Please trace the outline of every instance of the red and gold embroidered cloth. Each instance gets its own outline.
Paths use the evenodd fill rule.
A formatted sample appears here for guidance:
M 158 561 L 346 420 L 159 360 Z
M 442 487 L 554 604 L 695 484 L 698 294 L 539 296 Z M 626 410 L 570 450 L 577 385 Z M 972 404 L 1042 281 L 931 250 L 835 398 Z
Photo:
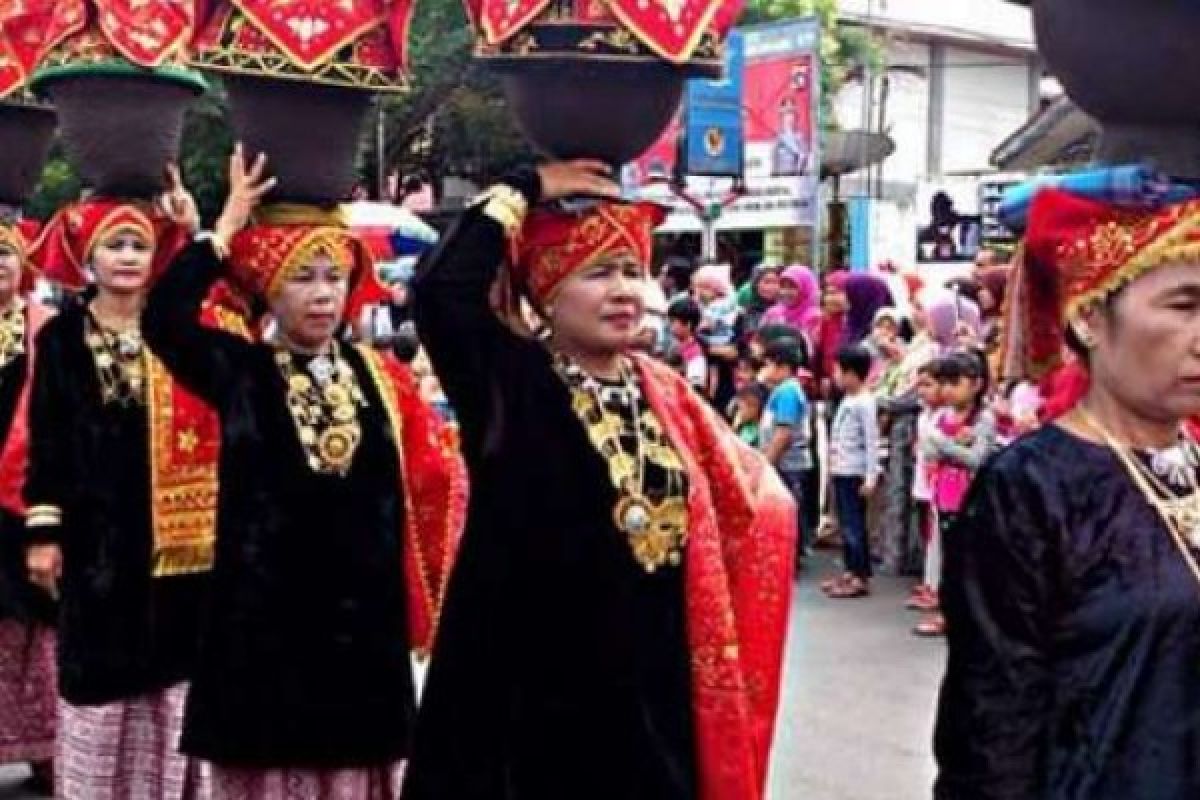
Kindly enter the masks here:
M 1149 211 L 1115 206 L 1059 190 L 1043 190 L 1033 200 L 1023 249 L 1010 282 L 1006 303 L 1004 372 L 1011 376 L 1039 378 L 1060 364 L 1066 325 L 1079 311 L 1101 301 L 1150 270 L 1166 264 L 1200 260 L 1200 199 Z
M 689 61 L 705 33 L 711 31 L 722 37 L 726 34 L 743 7 L 743 0 L 575 0 L 569 21 L 583 23 L 618 22 L 648 48 L 665 60 L 679 64 Z M 467 0 L 468 14 L 482 34 L 486 44 L 496 45 L 509 39 L 551 10 L 554 0 Z
M 140 67 L 154 68 L 182 60 L 195 31 L 196 0 L 22 0 L 12 0 L 0 5 L 0 96 L 24 84 L 35 69 L 57 48 L 92 52 L 99 47 Z M 85 45 L 73 39 L 88 40 Z
M 468 490 L 466 469 L 458 450 L 453 432 L 421 398 L 417 382 L 409 369 L 395 359 L 370 349 L 360 348 L 386 409 L 398 446 L 401 490 L 405 505 L 404 569 L 408 594 L 407 604 L 410 644 L 421 656 L 431 651 L 446 589 L 466 520 Z
M 382 90 L 395 81 L 406 65 L 408 35 L 413 7 L 413 0 L 210 0 L 205 7 L 201 34 L 195 42 L 196 63 L 209 68 L 274 77 L 308 78 L 318 82 Z
M 570 214 L 544 209 L 535 209 L 527 217 L 522 227 L 516 249 L 516 272 L 518 279 L 530 293 L 535 301 L 544 306 L 566 278 L 590 266 L 603 257 L 626 251 L 630 252 L 644 268 L 649 269 L 653 253 L 653 232 L 665 219 L 665 209 L 652 203 L 624 203 L 605 201 L 581 214 Z
M 760 800 L 764 797 L 768 762 L 779 698 L 784 648 L 790 604 L 797 537 L 797 515 L 793 499 L 763 455 L 746 446 L 678 374 L 651 358 L 637 357 L 645 396 L 684 462 L 689 476 L 689 539 L 685 557 L 685 606 L 690 653 L 693 713 L 700 800 Z

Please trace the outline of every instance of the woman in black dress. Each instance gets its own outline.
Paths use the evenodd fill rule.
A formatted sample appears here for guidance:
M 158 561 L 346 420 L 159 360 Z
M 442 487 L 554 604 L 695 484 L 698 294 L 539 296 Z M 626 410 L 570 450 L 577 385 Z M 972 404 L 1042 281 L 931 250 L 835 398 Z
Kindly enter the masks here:
M 1018 295 L 1022 300 L 1008 320 L 1029 366 L 1047 368 L 1059 359 L 1064 339 L 1086 365 L 1090 385 L 1064 417 L 1012 445 L 979 473 L 960 522 L 946 537 L 942 600 L 948 626 L 949 662 L 941 695 L 936 740 L 940 770 L 935 793 L 938 800 L 1182 800 L 1200 795 L 1200 504 L 1198 447 L 1184 430 L 1184 420 L 1200 413 L 1200 203 L 1194 201 L 1151 212 L 1120 209 L 1057 191 L 1045 191 L 1033 201 Z
M 337 336 L 347 318 L 354 318 L 373 282 L 365 247 L 332 214 L 316 209 L 258 210 L 255 225 L 245 226 L 272 180 L 264 180 L 264 158 L 246 169 L 239 147 L 231 159 L 231 195 L 213 234 L 199 239 L 181 254 L 152 292 L 142 320 L 148 344 L 178 378 L 220 413 L 221 453 L 217 551 L 208 617 L 186 715 L 182 749 L 213 764 L 213 800 L 385 800 L 397 797 L 416 709 L 410 650 L 428 648 L 443 580 L 465 513 L 465 472 L 434 412 L 422 403 L 408 369 L 367 349 L 344 345 Z M 269 307 L 277 327 L 271 341 L 255 343 L 201 325 L 201 302 L 222 274 Z
M 415 280 L 417 329 L 461 423 L 464 452 L 472 478 L 472 503 L 421 708 L 405 794 L 406 800 L 593 800 L 756 800 L 762 797 L 778 691 L 795 545 L 795 512 L 790 497 L 761 456 L 743 446 L 681 377 L 649 359 L 626 355 L 640 328 L 644 281 L 658 209 L 594 199 L 572 214 L 532 205 L 579 193 L 612 197 L 617 191 L 599 164 L 577 162 L 521 171 L 493 188 L 463 216 Z M 551 333 L 545 342 L 519 332 L 512 288 L 543 313 Z
M 29 462 L 24 494 L 27 505 L 27 562 L 32 580 L 59 599 L 58 628 L 60 709 L 56 766 L 58 796 L 69 799 L 181 800 L 203 790 L 203 768 L 177 753 L 187 682 L 194 664 L 201 606 L 213 554 L 216 484 L 216 418 L 209 409 L 178 386 L 143 345 L 139 316 L 152 278 L 192 234 L 193 206 L 172 220 L 147 204 L 97 197 L 64 209 L 49 225 L 32 257 L 49 279 L 78 289 L 90 283 L 82 298 L 45 325 L 38 337 L 30 410 Z

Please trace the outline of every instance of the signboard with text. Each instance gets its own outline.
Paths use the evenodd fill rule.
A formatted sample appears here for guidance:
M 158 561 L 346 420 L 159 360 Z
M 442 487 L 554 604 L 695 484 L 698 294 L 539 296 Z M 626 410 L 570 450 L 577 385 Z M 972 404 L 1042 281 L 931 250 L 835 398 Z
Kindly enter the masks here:
M 743 62 L 741 83 L 745 194 L 725 210 L 717 222 L 717 230 L 765 229 L 815 225 L 818 214 L 819 165 L 819 23 L 815 17 L 740 29 Z M 674 194 L 666 182 L 680 165 L 680 121 L 675 122 L 647 152 L 625 170 L 624 181 L 638 196 L 665 204 L 673 210 L 661 231 L 668 232 L 701 231 L 703 222 L 691 204 Z M 730 178 L 705 177 L 692 173 L 685 181 L 689 194 L 705 205 L 719 203 L 734 183 Z

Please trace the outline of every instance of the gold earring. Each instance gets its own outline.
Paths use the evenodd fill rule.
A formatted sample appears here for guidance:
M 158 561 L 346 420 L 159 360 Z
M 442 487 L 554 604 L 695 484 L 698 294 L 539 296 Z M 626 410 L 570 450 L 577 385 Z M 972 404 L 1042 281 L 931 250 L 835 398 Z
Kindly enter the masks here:
M 1077 323 L 1071 327 L 1080 344 L 1086 349 L 1091 350 L 1095 348 L 1096 344 L 1096 338 L 1094 333 L 1089 326 L 1081 323 Z

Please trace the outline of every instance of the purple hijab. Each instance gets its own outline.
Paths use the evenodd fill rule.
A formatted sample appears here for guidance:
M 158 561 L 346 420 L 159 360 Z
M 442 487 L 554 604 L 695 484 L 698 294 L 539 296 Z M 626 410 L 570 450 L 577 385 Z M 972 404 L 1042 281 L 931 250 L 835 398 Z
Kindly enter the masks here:
M 780 278 L 797 286 L 798 292 L 795 300 L 789 304 L 781 301 L 768 310 L 764 316 L 762 325 L 786 325 L 811 334 L 821 320 L 820 301 L 820 288 L 814 272 L 808 266 L 794 265 L 784 269 Z
M 870 333 L 878 310 L 896 305 L 887 283 L 881 278 L 874 275 L 859 273 L 853 273 L 846 278 L 844 288 L 848 303 L 845 327 L 842 336 L 842 344 L 853 345 L 861 343 Z
M 981 314 L 978 305 L 964 296 L 947 289 L 932 290 L 923 300 L 929 335 L 943 351 L 954 348 L 958 345 L 955 334 L 958 323 L 965 323 L 977 338 L 982 332 Z

